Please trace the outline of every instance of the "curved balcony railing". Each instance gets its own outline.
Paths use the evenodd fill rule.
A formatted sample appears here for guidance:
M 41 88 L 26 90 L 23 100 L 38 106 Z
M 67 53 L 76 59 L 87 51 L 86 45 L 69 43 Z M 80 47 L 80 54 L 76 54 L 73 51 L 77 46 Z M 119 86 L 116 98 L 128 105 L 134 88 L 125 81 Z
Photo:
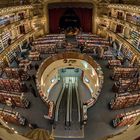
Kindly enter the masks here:
M 42 79 L 42 75 L 43 77 L 44 72 L 47 68 L 50 65 L 54 62 L 60 60 L 67 60 L 74 59 L 86 61 L 95 71 L 98 77 L 98 85 L 96 89 L 97 89 L 96 93 L 94 94 L 96 97 L 97 100 L 98 96 L 100 93 L 103 82 L 103 73 L 99 64 L 94 61 L 93 58 L 85 54 L 83 54 L 76 52 L 67 52 L 63 53 L 57 54 L 51 56 L 44 61 L 40 66 L 37 73 L 36 78 L 37 88 L 41 97 L 46 103 L 49 102 L 48 96 L 48 92 L 46 95 L 46 88 L 44 92 L 44 87 L 48 87 L 47 86 L 43 86 L 41 85 Z

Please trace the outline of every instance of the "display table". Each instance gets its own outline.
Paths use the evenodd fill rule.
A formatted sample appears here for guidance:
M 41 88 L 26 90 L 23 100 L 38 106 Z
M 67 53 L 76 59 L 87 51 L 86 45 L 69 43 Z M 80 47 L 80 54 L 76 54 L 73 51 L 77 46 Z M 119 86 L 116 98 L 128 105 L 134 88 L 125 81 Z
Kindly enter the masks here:
M 29 54 L 29 56 L 28 56 L 30 60 L 31 60 L 35 61 L 40 60 L 40 53 L 37 51 L 30 51 Z
M 103 55 L 103 59 L 105 59 L 110 60 L 114 58 L 114 56 L 112 52 L 110 51 L 105 51 Z
M 24 68 L 25 71 L 30 69 L 31 67 L 31 61 L 30 61 L 26 59 L 24 60 L 20 60 L 19 67 Z
M 15 124 L 20 125 L 25 125 L 25 123 L 26 119 L 17 112 L 13 111 L 14 110 L 9 110 L 0 108 L 0 116 L 4 121 Z
M 108 66 L 109 68 L 113 68 L 116 67 L 121 66 L 121 61 L 119 60 L 108 60 Z
M 117 59 L 121 61 L 122 63 L 123 61 L 123 56 L 119 56 L 121 55 L 117 56 Z

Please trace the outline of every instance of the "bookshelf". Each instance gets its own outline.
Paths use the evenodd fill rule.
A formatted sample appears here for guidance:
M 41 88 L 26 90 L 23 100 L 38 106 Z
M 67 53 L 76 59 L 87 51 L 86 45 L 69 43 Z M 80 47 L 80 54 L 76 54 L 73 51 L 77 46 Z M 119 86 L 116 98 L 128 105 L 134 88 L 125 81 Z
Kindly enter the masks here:
M 137 49 L 140 51 L 139 47 L 140 37 L 140 33 L 136 31 L 131 31 L 130 36 L 132 40 L 132 45 Z
M 0 90 L 4 91 L 2 90 L 6 91 L 15 92 L 22 92 L 27 90 L 27 89 L 24 83 L 19 80 L 15 79 L 6 79 L 0 78 Z
M 21 68 L 14 68 L 8 67 L 4 69 L 4 71 L 7 77 L 11 79 L 13 78 L 14 79 L 24 80 L 28 80 L 29 78 L 29 74 L 27 73 L 28 72 Z
M 5 48 L 6 47 L 8 46 L 8 39 L 11 38 L 11 33 L 8 31 L 4 31 L 6 32 L 3 32 L 1 36 L 2 37 L 2 41 Z
M 119 78 L 127 78 L 125 79 L 130 78 L 134 78 L 138 76 L 139 72 L 138 68 L 130 67 L 114 67 L 112 76 L 111 76 L 113 80 L 119 80 Z
M 1 108 L 0 111 L 0 115 L 1 119 L 2 119 L 7 122 L 19 125 L 25 125 L 26 121 L 26 120 L 23 116 L 19 115 L 21 114 L 12 110 L 4 109 Z
M 125 126 L 132 125 L 140 114 L 140 110 L 136 110 L 134 111 L 128 112 L 120 114 L 117 115 L 112 121 L 113 126 L 116 128 L 117 127 L 121 127 Z
M 121 61 L 119 60 L 113 59 L 115 60 L 108 60 L 108 65 L 107 66 L 111 69 L 115 67 L 121 66 Z
M 139 92 L 135 92 L 131 93 L 127 92 L 126 93 L 116 94 L 114 99 L 111 100 L 110 104 L 110 108 L 113 109 L 120 109 L 129 107 L 140 104 L 140 93 Z
M 113 91 L 119 93 L 127 92 L 127 91 L 131 92 L 132 91 L 136 91 L 140 90 L 140 78 L 132 78 L 124 79 L 120 78 L 119 80 L 115 82 L 112 88 Z
M 25 96 L 24 93 L 18 93 L 4 92 L 0 91 L 0 103 L 2 103 L 12 107 L 16 107 L 15 106 L 17 107 L 28 108 L 30 104 L 30 103 Z

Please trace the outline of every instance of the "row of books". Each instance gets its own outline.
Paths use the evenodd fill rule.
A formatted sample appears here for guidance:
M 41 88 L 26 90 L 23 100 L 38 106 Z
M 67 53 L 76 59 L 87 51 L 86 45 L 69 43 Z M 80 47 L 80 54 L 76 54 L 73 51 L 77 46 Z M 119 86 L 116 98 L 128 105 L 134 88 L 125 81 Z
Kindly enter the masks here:
M 19 80 L 15 79 L 6 79 L 0 78 L 0 90 L 4 91 L 2 90 L 6 91 L 15 92 L 22 92 L 27 90 L 27 88 L 25 84 Z
M 10 92 L 0 91 L 0 103 L 2 103 L 12 107 L 17 107 L 28 108 L 30 104 L 30 103 L 26 97 L 25 97 L 24 93 L 14 93 Z
M 137 110 L 129 112 L 126 113 L 118 114 L 112 121 L 113 126 L 116 127 L 129 126 L 133 124 L 136 120 L 140 114 L 140 110 Z
M 108 60 L 108 68 L 112 68 L 111 69 L 115 67 L 120 67 L 122 65 L 120 60 L 114 59 L 112 60 Z
M 56 49 L 56 45 L 55 44 L 51 45 L 48 45 L 45 44 L 41 45 L 33 46 L 33 51 L 38 51 L 40 53 L 55 53 Z
M 54 40 L 50 39 L 52 40 L 46 39 L 41 39 L 43 40 L 38 40 L 33 42 L 33 45 L 42 44 L 50 44 L 54 43 L 54 44 L 58 42 L 62 42 L 63 40 L 58 39 L 60 40 Z
M 112 76 L 111 76 L 113 80 L 119 80 L 119 78 L 133 78 L 138 76 L 139 74 L 139 69 L 138 68 L 130 67 L 114 67 L 113 71 Z
M 28 71 L 23 70 L 25 69 L 19 68 L 6 67 L 4 70 L 4 72 L 8 78 L 13 79 L 26 80 L 28 80 L 29 76 L 30 75 L 26 72 Z
M 0 115 L 1 119 L 2 119 L 7 122 L 12 123 L 19 125 L 25 125 L 26 121 L 26 120 L 22 115 L 21 117 L 20 113 L 16 112 L 15 111 L 6 109 L 0 108 Z
M 124 79 L 120 78 L 119 80 L 115 82 L 112 88 L 114 92 L 120 93 L 127 92 L 127 91 L 130 92 L 136 91 L 140 90 L 140 78 L 138 77 L 139 78 L 134 78 Z
M 37 51 L 30 51 L 28 56 L 30 60 L 35 61 L 40 60 L 40 53 Z
M 55 53 L 56 51 L 56 49 L 59 45 L 59 43 L 62 47 L 62 43 L 65 38 L 64 34 L 49 34 L 45 36 L 35 40 L 33 43 L 33 45 L 32 50 L 34 51 L 38 51 L 40 53 Z
M 140 91 L 139 91 L 132 93 L 128 92 L 119 94 L 116 94 L 115 98 L 112 99 L 110 103 L 111 104 L 109 104 L 111 109 L 120 109 L 124 108 L 129 107 L 140 104 Z

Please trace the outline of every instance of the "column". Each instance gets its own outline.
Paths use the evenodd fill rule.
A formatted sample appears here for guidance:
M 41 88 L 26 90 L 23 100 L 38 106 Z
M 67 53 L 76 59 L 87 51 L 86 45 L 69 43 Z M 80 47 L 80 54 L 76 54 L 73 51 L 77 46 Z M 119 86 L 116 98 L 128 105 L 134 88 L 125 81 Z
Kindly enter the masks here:
M 125 10 L 124 12 L 124 19 L 126 22 L 126 16 L 127 12 Z
M 96 22 L 97 16 L 97 7 L 94 3 L 93 5 L 92 16 L 92 33 L 96 34 L 97 32 L 97 22 L 96 24 L 97 20 Z
M 49 14 L 48 7 L 48 3 L 45 2 L 44 4 L 43 11 L 43 15 L 44 27 L 44 31 L 45 33 L 49 33 Z
M 124 32 L 124 36 L 127 40 L 128 39 L 130 38 L 129 29 L 128 27 L 125 27 Z

